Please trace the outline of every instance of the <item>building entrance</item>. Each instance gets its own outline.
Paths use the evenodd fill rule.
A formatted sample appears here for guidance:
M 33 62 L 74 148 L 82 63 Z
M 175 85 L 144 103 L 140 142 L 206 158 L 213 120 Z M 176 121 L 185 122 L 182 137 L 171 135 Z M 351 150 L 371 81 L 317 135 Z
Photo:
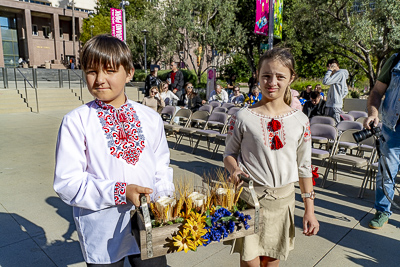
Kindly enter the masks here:
M 19 66 L 19 56 L 18 41 L 16 20 L 15 16 L 11 17 L 0 16 L 0 20 L 1 32 L 3 51 L 5 67 L 11 68 Z

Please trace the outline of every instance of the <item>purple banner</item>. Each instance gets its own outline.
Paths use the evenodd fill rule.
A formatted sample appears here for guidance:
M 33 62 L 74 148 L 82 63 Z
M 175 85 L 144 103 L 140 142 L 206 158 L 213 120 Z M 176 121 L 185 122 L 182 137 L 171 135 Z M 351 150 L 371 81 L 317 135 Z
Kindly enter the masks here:
M 269 0 L 256 0 L 256 21 L 255 26 L 254 33 L 267 36 L 268 34 L 268 29 L 269 9 Z
M 111 17 L 111 35 L 121 40 L 122 41 L 124 41 L 123 21 L 123 11 L 119 9 L 112 8 L 110 9 Z

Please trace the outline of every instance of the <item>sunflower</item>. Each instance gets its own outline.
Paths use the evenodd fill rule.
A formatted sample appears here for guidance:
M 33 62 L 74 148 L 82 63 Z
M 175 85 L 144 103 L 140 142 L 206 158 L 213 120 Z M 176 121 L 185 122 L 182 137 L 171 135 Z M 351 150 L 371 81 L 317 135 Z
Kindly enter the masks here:
M 173 242 L 175 247 L 178 247 L 177 253 L 183 250 L 187 253 L 189 249 L 194 250 L 195 250 L 197 246 L 196 245 L 191 238 L 189 234 L 189 230 L 184 229 L 182 233 L 182 231 L 179 232 L 179 234 L 172 238 L 176 242 Z
M 207 229 L 204 229 L 205 225 L 205 216 L 201 216 L 201 214 L 194 213 L 192 212 L 186 222 L 184 226 L 184 229 L 188 230 L 192 236 L 193 240 L 197 242 L 201 237 L 207 233 Z

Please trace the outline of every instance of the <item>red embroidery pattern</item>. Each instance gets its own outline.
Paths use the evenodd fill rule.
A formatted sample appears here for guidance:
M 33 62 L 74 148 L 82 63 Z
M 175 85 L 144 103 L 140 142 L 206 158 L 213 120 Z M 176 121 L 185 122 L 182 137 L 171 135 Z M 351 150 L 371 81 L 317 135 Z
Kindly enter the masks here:
M 232 115 L 229 121 L 228 130 L 227 134 L 232 135 L 233 133 L 234 128 L 236 120 L 236 115 Z
M 126 199 L 126 183 L 117 182 L 115 185 L 114 190 L 114 197 L 115 203 L 116 205 L 120 205 L 127 204 Z
M 107 144 L 110 150 L 110 154 L 115 157 L 124 159 L 129 164 L 135 165 L 138 162 L 139 158 L 145 147 L 145 138 L 141 127 L 141 123 L 133 107 L 130 103 L 126 103 L 117 110 L 117 109 L 98 100 L 95 101 L 99 105 L 98 112 L 98 116 L 108 142 Z
M 306 129 L 304 135 L 304 142 L 307 142 L 311 140 L 311 134 L 310 125 L 308 121 L 306 124 Z

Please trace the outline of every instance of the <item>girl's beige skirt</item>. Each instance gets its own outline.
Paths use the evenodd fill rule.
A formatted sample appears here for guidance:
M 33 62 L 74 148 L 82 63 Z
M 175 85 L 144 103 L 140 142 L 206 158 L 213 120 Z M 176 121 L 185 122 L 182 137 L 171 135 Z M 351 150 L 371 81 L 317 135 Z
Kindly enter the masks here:
M 286 260 L 290 251 L 294 248 L 295 231 L 294 220 L 295 194 L 294 187 L 294 183 L 292 183 L 280 188 L 255 187 L 256 192 L 261 206 L 263 210 L 262 216 L 260 219 L 260 232 L 258 233 L 234 240 L 232 246 L 232 253 L 236 252 L 240 253 L 242 261 L 249 261 L 259 256 L 266 256 L 281 260 Z M 242 193 L 242 197 L 248 202 L 252 202 L 248 188 L 245 187 Z

